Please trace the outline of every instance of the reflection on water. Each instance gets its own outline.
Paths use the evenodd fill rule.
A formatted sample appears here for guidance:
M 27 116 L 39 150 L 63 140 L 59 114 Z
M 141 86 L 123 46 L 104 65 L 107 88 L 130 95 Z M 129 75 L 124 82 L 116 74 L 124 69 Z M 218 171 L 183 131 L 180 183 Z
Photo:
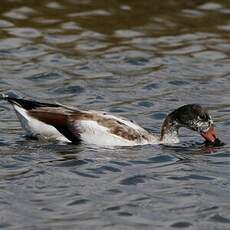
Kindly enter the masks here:
M 182 130 L 182 144 L 174 147 L 156 146 L 104 149 L 82 144 L 78 146 L 39 142 L 35 140 L 26 139 L 13 112 L 5 102 L 1 102 L 0 109 L 1 132 L 0 137 L 1 156 L 0 165 L 0 191 L 1 217 L 0 228 L 5 229 L 93 229 L 176 229 L 180 228 L 195 229 L 228 229 L 230 219 L 228 203 L 229 199 L 230 180 L 229 167 L 230 163 L 228 138 L 230 103 L 229 95 L 230 65 L 229 25 L 230 3 L 226 0 L 206 1 L 202 0 L 192 1 L 169 0 L 158 2 L 154 1 L 120 0 L 111 1 L 99 0 L 76 1 L 70 0 L 43 1 L 2 0 L 0 10 L 0 75 L 1 93 L 12 88 L 29 96 L 43 100 L 57 101 L 79 107 L 104 110 L 125 116 L 136 121 L 141 125 L 157 133 L 163 119 L 168 112 L 183 104 L 190 103 L 201 103 L 209 107 L 216 123 L 217 134 L 227 145 L 217 148 L 208 148 L 202 145 L 202 141 L 199 136 L 186 130 Z

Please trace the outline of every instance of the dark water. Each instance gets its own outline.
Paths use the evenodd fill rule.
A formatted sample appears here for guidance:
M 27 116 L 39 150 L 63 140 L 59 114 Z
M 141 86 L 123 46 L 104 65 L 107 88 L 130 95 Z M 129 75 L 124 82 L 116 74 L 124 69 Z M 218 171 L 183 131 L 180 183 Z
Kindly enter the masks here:
M 229 153 L 230 117 L 230 24 L 230 2 L 226 0 L 205 1 L 201 0 L 184 1 L 180 0 L 149 1 L 129 0 L 69 0 L 45 1 L 1 0 L 0 15 L 0 92 L 13 89 L 31 97 L 46 101 L 55 101 L 79 107 L 104 110 L 125 116 L 136 121 L 141 125 L 157 133 L 163 118 L 170 110 L 187 103 L 201 103 L 209 107 L 216 124 L 216 128 L 219 138 L 227 143 L 224 147 L 208 148 L 201 145 L 202 139 L 195 133 L 182 130 L 182 144 L 177 147 L 149 146 L 108 149 L 98 148 L 82 144 L 77 146 L 38 142 L 26 138 L 11 108 L 3 101 L 0 105 L 0 153 L 0 229 L 46 230 L 55 229 L 101 229 L 105 230 L 116 229 L 230 229 L 230 157 Z

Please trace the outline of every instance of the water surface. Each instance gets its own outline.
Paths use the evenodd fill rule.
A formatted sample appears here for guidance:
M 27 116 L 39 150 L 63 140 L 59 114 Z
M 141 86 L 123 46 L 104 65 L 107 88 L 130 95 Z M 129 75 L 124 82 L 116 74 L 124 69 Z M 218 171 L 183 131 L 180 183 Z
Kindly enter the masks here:
M 75 146 L 40 142 L 26 138 L 12 110 L 5 101 L 0 104 L 0 153 L 0 229 L 42 229 L 97 229 L 101 230 L 120 229 L 229 229 L 230 217 L 229 211 L 230 169 L 229 145 L 230 109 L 230 55 L 229 30 L 230 3 L 226 0 L 202 1 L 165 0 L 160 2 L 131 0 L 120 1 L 90 0 L 25 1 L 21 0 L 2 0 L 0 10 L 0 77 L 1 93 L 12 88 L 30 97 L 49 102 L 54 101 L 82 108 L 103 110 L 128 117 L 153 132 L 158 133 L 162 122 L 167 113 L 183 104 L 198 103 L 208 106 L 216 124 L 217 135 L 227 144 L 223 147 L 211 148 L 203 147 L 201 136 L 186 130 L 181 131 L 181 145 L 175 147 L 157 146 L 148 146 L 106 149 L 83 144 Z

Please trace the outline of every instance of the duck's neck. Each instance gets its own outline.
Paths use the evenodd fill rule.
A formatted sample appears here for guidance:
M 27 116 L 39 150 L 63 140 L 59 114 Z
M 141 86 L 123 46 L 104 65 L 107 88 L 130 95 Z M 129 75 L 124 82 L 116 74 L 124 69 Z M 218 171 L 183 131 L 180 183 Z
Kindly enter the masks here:
M 166 144 L 177 143 L 179 142 L 178 131 L 180 127 L 178 123 L 173 119 L 173 116 L 168 115 L 164 121 L 161 128 L 160 140 L 161 142 Z

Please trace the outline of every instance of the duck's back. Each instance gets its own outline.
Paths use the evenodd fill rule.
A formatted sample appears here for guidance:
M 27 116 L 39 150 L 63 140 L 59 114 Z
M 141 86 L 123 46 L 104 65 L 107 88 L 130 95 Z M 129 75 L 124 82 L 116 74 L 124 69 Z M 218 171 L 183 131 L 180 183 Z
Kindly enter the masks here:
M 72 118 L 73 120 L 74 129 L 79 131 L 81 140 L 88 143 L 92 144 L 108 146 L 127 146 L 147 144 L 153 142 L 157 142 L 157 139 L 144 129 L 135 123 L 124 118 L 115 116 L 111 114 L 106 113 L 97 111 L 85 111 L 82 116 L 74 114 Z

